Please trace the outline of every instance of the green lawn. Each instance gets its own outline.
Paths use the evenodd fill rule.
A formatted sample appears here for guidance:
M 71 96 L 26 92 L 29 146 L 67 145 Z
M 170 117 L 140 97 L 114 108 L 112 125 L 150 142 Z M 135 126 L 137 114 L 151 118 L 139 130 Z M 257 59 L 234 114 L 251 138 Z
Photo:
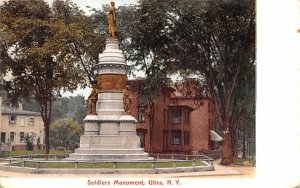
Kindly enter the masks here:
M 251 165 L 255 164 L 255 158 L 247 159 L 249 158 L 235 158 L 233 164 L 236 165 L 250 165 L 251 163 Z
M 14 157 L 24 155 L 28 155 L 30 154 L 35 155 L 39 154 L 44 155 L 45 153 L 45 151 L 43 150 L 37 150 L 31 151 L 23 150 L 21 151 L 16 151 L 2 152 L 0 153 L 0 157 Z M 50 150 L 50 154 L 67 154 L 71 153 L 71 151 L 55 150 Z
M 48 161 L 50 162 L 45 162 L 39 163 L 39 168 L 75 168 L 75 162 L 54 162 Z M 86 163 L 82 163 L 78 162 L 78 168 L 114 168 L 114 163 L 112 162 Z M 152 168 L 152 163 L 144 163 L 141 162 L 137 163 L 116 163 L 116 168 Z M 155 168 L 173 168 L 173 162 L 156 162 L 155 164 Z M 180 162 L 176 162 L 176 167 L 191 167 L 193 162 L 189 161 L 178 161 Z M 25 167 L 36 168 L 37 166 L 36 162 L 34 161 L 26 162 L 25 163 Z M 204 163 L 200 161 L 196 161 L 194 166 L 205 166 L 205 164 Z M 22 162 L 18 162 L 20 163 L 12 164 L 15 166 L 22 166 Z
M 39 168 L 75 168 L 75 164 L 73 163 L 39 163 Z M 30 161 L 26 161 L 24 167 L 32 168 L 36 168 L 37 166 L 37 162 Z M 13 166 L 22 166 L 22 162 L 18 162 L 20 163 L 13 164 Z
M 150 163 L 120 163 L 116 165 L 116 168 L 152 168 L 152 164 Z
M 108 163 L 80 163 L 78 164 L 78 168 L 113 168 L 114 164 L 110 162 Z

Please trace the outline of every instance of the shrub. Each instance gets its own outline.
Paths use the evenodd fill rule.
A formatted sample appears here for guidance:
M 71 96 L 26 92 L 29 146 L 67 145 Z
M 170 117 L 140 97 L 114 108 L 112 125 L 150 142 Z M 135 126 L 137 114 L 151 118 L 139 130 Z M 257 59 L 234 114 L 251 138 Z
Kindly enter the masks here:
M 25 137 L 26 146 L 26 150 L 31 151 L 32 151 L 34 147 L 33 143 L 34 139 L 33 136 L 27 134 Z

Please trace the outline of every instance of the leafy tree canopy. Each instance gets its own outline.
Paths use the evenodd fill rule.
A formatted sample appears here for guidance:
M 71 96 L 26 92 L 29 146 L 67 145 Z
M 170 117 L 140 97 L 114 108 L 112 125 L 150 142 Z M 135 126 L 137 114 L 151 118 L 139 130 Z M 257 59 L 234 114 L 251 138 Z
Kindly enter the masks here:
M 59 147 L 63 147 L 67 150 L 72 150 L 78 147 L 79 147 L 79 143 L 80 137 L 83 132 L 82 128 L 78 122 L 73 119 L 69 118 L 67 119 L 63 119 L 55 121 L 50 127 L 50 143 L 51 147 L 55 148 Z
M 53 101 L 52 115 L 51 122 L 53 122 L 59 119 L 66 119 L 70 118 L 73 119 L 81 124 L 83 123 L 83 119 L 85 118 L 87 110 L 87 106 L 85 98 L 81 95 L 76 95 L 78 96 L 62 97 L 56 97 L 54 103 Z
M 92 23 L 88 17 L 84 15 L 83 11 L 70 1 L 54 0 L 52 10 L 44 0 L 11 0 L 3 4 L 0 8 L 0 12 L 1 46 L 0 50 L 1 58 L 1 73 L 11 72 L 13 78 L 7 82 L 6 87 L 13 102 L 17 102 L 19 97 L 32 97 L 38 102 L 44 123 L 45 129 L 45 135 L 46 153 L 49 153 L 49 128 L 51 117 L 51 110 L 53 97 L 59 94 L 61 90 L 70 91 L 77 89 L 78 85 L 84 86 L 94 81 L 96 76 L 94 64 L 97 63 L 99 53 L 103 48 L 103 38 L 95 33 Z
M 193 76 L 198 78 L 199 83 L 202 87 L 203 94 L 207 94 L 213 101 L 215 105 L 218 123 L 221 128 L 224 132 L 223 152 L 224 156 L 223 164 L 231 164 L 233 157 L 233 148 L 232 146 L 237 126 L 242 110 L 251 104 L 255 103 L 255 1 L 241 0 L 243 1 L 223 0 L 225 1 L 194 0 L 170 1 L 144 0 L 139 2 L 137 7 L 134 12 L 136 18 L 132 23 L 132 28 L 134 28 L 129 36 L 130 42 L 128 53 L 130 53 L 129 58 L 144 70 L 150 80 L 153 76 L 153 71 L 149 71 L 149 68 L 156 68 L 157 73 L 164 72 L 169 75 L 175 73 Z M 161 88 L 157 85 L 157 89 Z

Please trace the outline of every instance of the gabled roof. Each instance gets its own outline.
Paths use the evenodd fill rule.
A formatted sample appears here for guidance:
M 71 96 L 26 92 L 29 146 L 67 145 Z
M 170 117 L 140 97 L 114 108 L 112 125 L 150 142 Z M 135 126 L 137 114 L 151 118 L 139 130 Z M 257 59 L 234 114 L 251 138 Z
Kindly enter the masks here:
M 39 116 L 42 115 L 38 112 L 27 111 L 14 108 L 2 108 L 2 112 L 1 112 L 2 114 L 15 115 L 24 115 L 35 116 Z

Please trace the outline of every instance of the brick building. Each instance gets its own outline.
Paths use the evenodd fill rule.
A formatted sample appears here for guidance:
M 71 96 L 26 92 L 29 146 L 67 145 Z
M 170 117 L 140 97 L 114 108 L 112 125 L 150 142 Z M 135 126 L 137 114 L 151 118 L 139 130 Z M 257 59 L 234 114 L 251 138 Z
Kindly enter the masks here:
M 204 151 L 210 151 L 214 149 L 215 141 L 220 141 L 221 137 L 214 132 L 214 108 L 210 99 L 208 98 L 195 99 L 195 94 L 193 91 L 193 84 L 192 80 L 187 87 L 180 84 L 171 83 L 161 94 L 154 103 L 152 113 L 149 104 L 147 107 L 139 105 L 139 92 L 143 84 L 143 80 L 129 80 L 126 84 L 130 86 L 132 95 L 132 103 L 130 109 L 130 113 L 138 119 L 137 128 L 137 132 L 141 139 L 141 143 L 146 152 L 155 153 L 196 153 Z

